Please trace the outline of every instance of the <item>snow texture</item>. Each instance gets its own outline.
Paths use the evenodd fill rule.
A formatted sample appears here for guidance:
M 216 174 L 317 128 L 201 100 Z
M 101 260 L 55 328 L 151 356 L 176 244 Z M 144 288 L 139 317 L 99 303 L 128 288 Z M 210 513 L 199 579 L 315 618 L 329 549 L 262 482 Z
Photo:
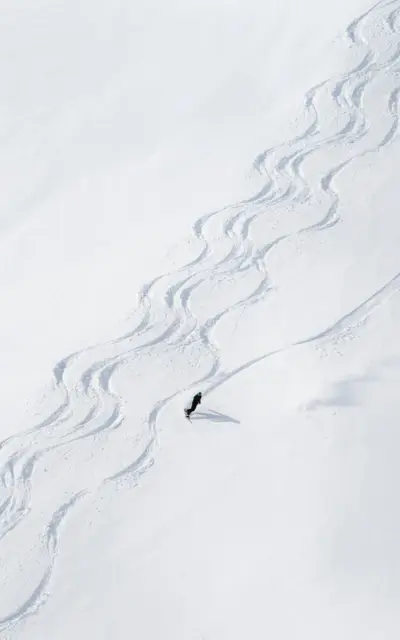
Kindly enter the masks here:
M 3 304 L 0 325 L 2 403 L 0 435 L 0 638 L 6 640 L 137 637 L 141 640 L 303 640 L 397 640 L 400 625 L 399 468 L 400 301 L 399 216 L 400 0 L 336 2 L 239 0 L 148 2 L 73 0 L 67 3 L 22 2 L 3 5 L 0 32 L 1 101 L 0 284 Z M 202 403 L 187 421 L 183 411 L 197 391 L 203 391 Z

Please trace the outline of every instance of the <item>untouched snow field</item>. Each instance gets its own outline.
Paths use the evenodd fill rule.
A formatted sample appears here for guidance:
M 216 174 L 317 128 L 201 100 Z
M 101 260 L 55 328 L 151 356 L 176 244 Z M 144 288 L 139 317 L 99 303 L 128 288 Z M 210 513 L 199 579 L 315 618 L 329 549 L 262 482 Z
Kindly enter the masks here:
M 2 390 L 0 466 L 0 638 L 6 640 L 66 640 L 72 638 L 163 640 L 398 640 L 400 625 L 400 430 L 400 253 L 400 182 L 400 0 L 343 2 L 233 0 L 129 3 L 124 1 L 23 2 L 2 4 L 0 30 L 0 156 L 2 187 L 0 194 L 1 378 Z M 205 395 L 191 422 L 184 419 L 183 408 L 198 389 Z

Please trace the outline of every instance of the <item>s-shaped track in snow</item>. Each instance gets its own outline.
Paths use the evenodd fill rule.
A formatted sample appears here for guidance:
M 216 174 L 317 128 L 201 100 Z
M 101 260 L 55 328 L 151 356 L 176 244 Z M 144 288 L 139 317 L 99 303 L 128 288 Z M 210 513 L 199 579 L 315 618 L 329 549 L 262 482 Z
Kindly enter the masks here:
M 274 283 L 267 267 L 271 249 L 300 235 L 325 232 L 340 221 L 340 196 L 334 185 L 337 175 L 358 157 L 378 151 L 391 143 L 399 129 L 400 59 L 400 0 L 380 2 L 348 26 L 344 37 L 359 56 L 354 67 L 339 77 L 330 78 L 308 90 L 304 102 L 305 129 L 292 139 L 259 153 L 253 166 L 264 179 L 263 187 L 251 198 L 203 216 L 194 225 L 193 232 L 201 247 L 199 253 L 187 264 L 144 285 L 140 291 L 136 325 L 129 332 L 106 343 L 92 346 L 63 358 L 53 369 L 53 396 L 58 399 L 57 405 L 47 416 L 27 430 L 0 443 L 0 559 L 11 551 L 14 533 L 25 527 L 29 535 L 41 541 L 30 545 L 41 558 L 45 570 L 17 605 L 6 610 L 7 590 L 14 580 L 10 573 L 3 582 L 0 600 L 0 632 L 4 638 L 23 620 L 39 611 L 49 597 L 52 575 L 56 564 L 63 522 L 74 505 L 105 482 L 113 482 L 128 475 L 136 479 L 154 464 L 160 411 L 183 391 L 185 385 L 178 385 L 152 404 L 135 443 L 135 457 L 128 462 L 99 474 L 96 455 L 82 476 L 79 464 L 84 447 L 100 441 L 112 448 L 114 435 L 124 430 L 123 399 L 113 390 L 113 376 L 124 363 L 135 361 L 138 367 L 163 349 L 175 354 L 194 346 L 206 359 L 206 369 L 186 385 L 186 389 L 201 386 L 208 392 L 275 351 L 243 363 L 234 370 L 224 369 L 222 353 L 213 338 L 213 331 L 222 318 L 233 312 L 256 304 L 267 296 Z M 322 213 L 318 219 L 263 244 L 251 234 L 255 224 L 281 204 L 295 205 L 314 201 Z M 207 291 L 214 280 L 235 279 L 244 274 L 252 274 L 253 285 L 231 305 L 202 320 L 193 312 L 192 298 L 199 289 Z M 50 500 L 51 514 L 44 514 L 43 528 L 38 530 L 29 522 L 41 522 L 35 500 L 35 475 L 40 464 L 51 462 L 58 455 L 67 456 L 78 480 L 58 479 Z M 389 295 L 400 287 L 400 273 L 396 275 L 367 300 L 318 335 L 307 336 L 296 344 L 314 341 L 333 334 L 359 322 Z M 385 99 L 384 113 L 389 125 L 377 142 L 371 134 L 374 122 L 384 114 L 367 108 L 364 99 L 365 91 L 383 78 L 390 79 L 390 91 Z M 327 126 L 320 104 L 327 97 L 334 116 Z M 319 169 L 307 170 L 307 162 L 314 157 L 320 158 Z

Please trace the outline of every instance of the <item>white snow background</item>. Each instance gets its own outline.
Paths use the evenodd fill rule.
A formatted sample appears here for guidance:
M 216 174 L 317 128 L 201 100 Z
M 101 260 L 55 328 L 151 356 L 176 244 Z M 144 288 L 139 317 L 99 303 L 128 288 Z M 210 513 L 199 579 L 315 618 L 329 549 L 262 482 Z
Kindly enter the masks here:
M 397 640 L 400 632 L 400 305 L 399 124 L 400 80 L 400 0 L 370 1 L 152 0 L 139 3 L 125 0 L 9 1 L 0 3 L 0 346 L 1 404 L 0 439 L 0 636 L 1 640 L 137 639 L 144 640 Z M 199 389 L 205 397 L 189 423 L 182 410 Z

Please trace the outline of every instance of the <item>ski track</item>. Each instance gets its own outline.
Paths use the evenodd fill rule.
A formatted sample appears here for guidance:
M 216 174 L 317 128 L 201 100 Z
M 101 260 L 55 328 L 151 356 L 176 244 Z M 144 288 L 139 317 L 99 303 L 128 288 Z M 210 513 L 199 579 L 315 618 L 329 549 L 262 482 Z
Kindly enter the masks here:
M 138 321 L 131 331 L 109 342 L 92 346 L 64 358 L 54 366 L 52 392 L 62 397 L 58 407 L 30 429 L 0 442 L 0 543 L 30 512 L 35 466 L 46 454 L 67 445 L 79 447 L 79 441 L 123 426 L 123 401 L 112 389 L 112 376 L 125 361 L 151 349 L 160 349 L 165 345 L 179 349 L 196 341 L 212 359 L 208 372 L 187 388 L 195 388 L 201 385 L 206 395 L 236 375 L 267 358 L 297 346 L 332 338 L 362 323 L 379 305 L 400 288 L 400 272 L 364 302 L 322 332 L 253 359 L 230 371 L 224 370 L 218 347 L 212 336 L 213 330 L 222 318 L 233 311 L 245 309 L 263 299 L 274 286 L 266 267 L 268 253 L 278 245 L 300 235 L 325 231 L 340 221 L 340 197 L 334 186 L 334 178 L 355 159 L 379 150 L 390 143 L 398 133 L 400 81 L 396 85 L 400 69 L 400 36 L 398 30 L 400 0 L 393 0 L 378 3 L 348 26 L 345 35 L 348 44 L 359 52 L 360 60 L 351 70 L 339 77 L 327 80 L 309 89 L 304 100 L 305 130 L 291 140 L 264 151 L 256 157 L 253 167 L 265 180 L 265 184 L 253 197 L 201 217 L 193 226 L 193 234 L 202 248 L 190 263 L 146 283 L 139 292 Z M 7 632 L 29 616 L 38 612 L 48 599 L 59 547 L 60 526 L 75 504 L 96 487 L 83 487 L 58 507 L 44 530 L 48 563 L 40 582 L 25 601 L 0 619 L 0 632 Z M 247 295 L 226 309 L 200 323 L 192 312 L 190 302 L 192 294 L 216 276 L 220 279 L 254 269 L 259 275 L 259 282 Z M 252 240 L 252 224 L 281 203 L 299 203 L 311 200 L 322 200 L 324 213 L 321 220 L 284 235 L 258 249 Z M 161 411 L 184 390 L 180 388 L 155 404 L 147 417 L 147 434 L 140 452 L 130 464 L 105 477 L 99 484 L 114 482 L 127 475 L 137 479 L 154 464 L 157 445 L 157 422 Z M 371 145 L 366 144 L 374 115 L 366 112 L 363 102 L 365 91 L 375 79 L 391 74 L 395 83 L 387 102 L 387 111 L 392 124 L 380 141 Z M 307 178 L 306 160 L 316 154 L 334 149 L 341 149 L 341 159 L 318 177 L 316 188 Z M 325 129 L 317 102 L 327 93 L 337 114 L 338 130 Z M 366 27 L 382 26 L 389 49 L 382 57 L 373 37 L 369 39 L 364 35 Z

